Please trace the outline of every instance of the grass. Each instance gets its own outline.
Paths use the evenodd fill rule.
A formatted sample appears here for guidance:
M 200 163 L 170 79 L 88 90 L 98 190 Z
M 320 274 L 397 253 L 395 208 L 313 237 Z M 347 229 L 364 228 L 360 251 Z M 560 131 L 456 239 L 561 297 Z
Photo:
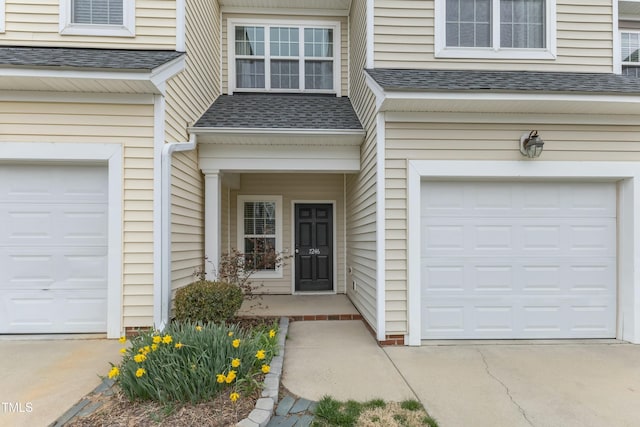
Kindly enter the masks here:
M 336 400 L 329 396 L 325 396 L 319 402 L 315 412 L 315 418 L 312 427 L 372 427 L 376 426 L 395 427 L 416 427 L 421 426 L 438 427 L 438 422 L 427 413 L 421 403 L 415 400 L 408 400 L 398 403 L 387 403 L 381 399 L 375 399 L 365 402 L 358 402 L 351 400 L 344 402 Z

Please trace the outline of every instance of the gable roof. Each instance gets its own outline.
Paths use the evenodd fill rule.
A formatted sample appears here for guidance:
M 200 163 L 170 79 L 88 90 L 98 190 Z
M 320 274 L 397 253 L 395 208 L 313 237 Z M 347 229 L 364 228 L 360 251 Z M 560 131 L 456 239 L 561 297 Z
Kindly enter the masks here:
M 110 49 L 76 48 L 50 47 L 30 47 L 0 46 L 0 66 L 21 67 L 54 67 L 58 69 L 110 69 L 144 71 L 152 70 L 185 54 L 181 52 L 164 50 L 144 50 Z
M 636 77 L 603 73 L 540 72 L 520 71 L 487 71 L 453 70 L 379 69 L 366 69 L 367 74 L 383 89 L 394 91 L 438 92 L 442 91 L 485 92 L 527 92 L 531 91 L 553 93 L 593 93 L 636 94 L 640 93 L 640 80 Z
M 363 128 L 348 98 L 328 95 L 294 94 L 247 94 L 242 93 L 231 95 L 221 95 L 216 100 L 195 124 L 194 129 L 204 128 L 263 129 L 353 130 L 361 131 Z

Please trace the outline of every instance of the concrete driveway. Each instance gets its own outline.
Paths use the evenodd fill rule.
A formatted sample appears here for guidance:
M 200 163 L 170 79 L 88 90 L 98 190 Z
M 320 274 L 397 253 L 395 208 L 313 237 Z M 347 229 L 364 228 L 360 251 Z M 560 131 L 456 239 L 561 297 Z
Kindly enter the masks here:
M 384 349 L 393 363 L 430 413 L 444 427 L 474 426 L 539 427 L 640 426 L 640 346 L 621 343 L 604 343 L 586 341 L 577 343 L 567 342 L 549 343 L 457 345 L 432 345 L 420 347 L 388 347 Z
M 117 363 L 120 359 L 119 349 L 123 346 L 117 340 L 95 339 L 47 339 L 47 337 L 27 338 L 0 336 L 0 426 L 48 426 L 84 396 L 100 384 L 101 380 L 99 375 L 106 375 L 110 368 L 109 362 Z

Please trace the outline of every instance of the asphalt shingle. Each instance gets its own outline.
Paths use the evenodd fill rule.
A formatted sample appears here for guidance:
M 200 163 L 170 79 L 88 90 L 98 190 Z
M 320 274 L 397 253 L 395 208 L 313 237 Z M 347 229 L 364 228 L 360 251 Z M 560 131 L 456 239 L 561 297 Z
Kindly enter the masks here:
M 478 92 L 493 91 L 506 92 L 531 91 L 552 93 L 557 92 L 573 93 L 577 92 L 588 93 L 601 93 L 634 94 L 640 93 L 640 79 L 630 76 L 605 73 L 540 72 L 524 71 L 491 71 L 392 69 L 377 68 L 365 70 L 384 90 L 410 91 L 467 91 Z
M 31 67 L 53 67 L 67 69 L 113 69 L 136 70 L 151 70 L 181 56 L 182 52 L 163 50 L 100 49 L 82 48 L 42 47 L 28 47 L 0 46 L 0 66 Z
M 223 95 L 218 98 L 195 124 L 196 128 L 234 128 L 307 129 L 355 130 L 362 130 L 362 126 L 348 98 L 328 95 L 294 94 L 236 94 L 234 95 Z

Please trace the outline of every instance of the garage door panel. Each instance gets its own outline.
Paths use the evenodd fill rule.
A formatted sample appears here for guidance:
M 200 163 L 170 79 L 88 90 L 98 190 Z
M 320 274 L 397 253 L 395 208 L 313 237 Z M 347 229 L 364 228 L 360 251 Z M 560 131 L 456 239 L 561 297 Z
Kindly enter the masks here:
M 92 291 L 76 291 L 71 298 L 67 292 L 53 290 L 46 293 L 35 294 L 31 292 L 13 292 L 9 294 L 3 294 L 2 302 L 5 319 L 0 318 L 3 324 L 2 333 L 40 333 L 44 331 L 48 333 L 81 332 L 85 333 L 94 332 L 104 332 L 106 328 L 106 319 L 107 303 L 106 289 Z
M 433 181 L 422 187 L 421 196 L 422 201 L 421 216 L 466 217 L 536 217 L 540 215 L 562 217 L 616 217 L 616 193 L 611 191 L 612 183 L 586 183 L 568 182 L 564 183 L 534 182 L 482 182 L 480 187 L 477 182 L 441 182 Z
M 0 245 L 22 245 L 26 246 L 41 245 L 67 245 L 74 246 L 78 244 L 104 246 L 107 240 L 107 212 L 104 205 L 57 205 L 8 203 L 0 206 L 0 217 L 5 219 L 5 232 L 0 235 Z
M 423 217 L 421 235 L 423 256 L 437 256 L 445 252 L 459 254 L 463 256 L 468 254 L 493 256 L 497 254 L 518 257 L 538 256 L 542 254 L 573 255 L 598 257 L 605 256 L 616 256 L 616 218 L 593 219 L 589 218 L 513 218 L 505 225 L 505 218 L 439 218 Z
M 59 204 L 76 203 L 85 204 L 96 203 L 101 204 L 107 199 L 108 189 L 108 172 L 106 168 L 94 165 L 82 165 L 74 164 L 64 165 L 24 164 L 3 164 L 0 170 L 0 203 L 6 202 L 19 203 L 54 203 Z
M 453 339 L 546 338 L 596 338 L 615 337 L 616 321 L 616 189 L 613 183 L 576 183 L 424 182 L 422 188 L 423 201 L 421 222 L 422 256 L 421 264 L 422 292 L 421 298 L 423 338 Z

